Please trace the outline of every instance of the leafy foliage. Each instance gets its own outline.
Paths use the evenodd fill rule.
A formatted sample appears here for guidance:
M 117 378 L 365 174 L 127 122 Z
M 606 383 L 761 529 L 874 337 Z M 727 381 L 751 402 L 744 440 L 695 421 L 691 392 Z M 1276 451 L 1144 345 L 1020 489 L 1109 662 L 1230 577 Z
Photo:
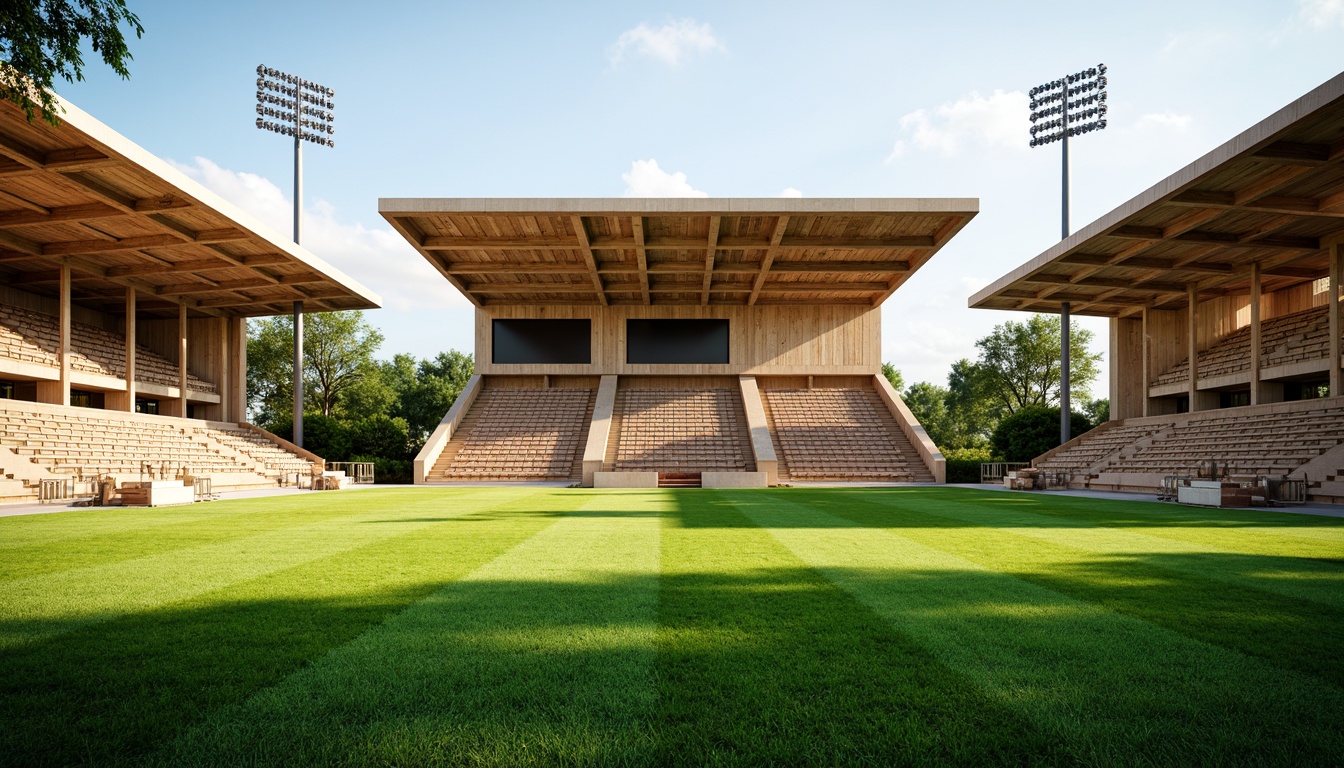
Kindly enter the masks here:
M 37 109 L 42 110 L 44 120 L 52 125 L 59 125 L 58 108 L 51 89 L 56 76 L 68 82 L 82 81 L 84 65 L 82 47 L 86 42 L 120 78 L 129 79 L 127 64 L 132 58 L 121 28 L 124 23 L 140 39 L 144 31 L 137 16 L 126 7 L 125 0 L 9 0 L 0 5 L 0 60 L 11 69 L 0 76 L 0 96 L 22 108 L 30 123 Z
M 899 393 L 904 389 L 905 385 L 903 377 L 900 371 L 890 362 L 882 363 L 881 372 L 895 390 Z
M 979 361 L 975 364 L 977 384 L 984 394 L 1009 414 L 1033 406 L 1051 406 L 1060 403 L 1061 349 L 1061 320 L 1056 316 L 1034 315 L 1025 322 L 1009 321 L 995 327 L 993 333 L 975 342 L 980 351 Z M 1075 402 L 1085 402 L 1098 373 L 1097 365 L 1102 356 L 1088 351 L 1093 335 L 1089 329 L 1074 327 L 1070 336 L 1070 394 Z
M 1060 409 L 1037 406 L 1030 406 L 1021 409 L 1001 420 L 991 436 L 990 442 L 994 455 L 1006 461 L 1017 462 L 1029 461 L 1059 445 Z M 1093 427 L 1086 416 L 1073 411 L 1070 416 L 1071 432 L 1075 438 Z

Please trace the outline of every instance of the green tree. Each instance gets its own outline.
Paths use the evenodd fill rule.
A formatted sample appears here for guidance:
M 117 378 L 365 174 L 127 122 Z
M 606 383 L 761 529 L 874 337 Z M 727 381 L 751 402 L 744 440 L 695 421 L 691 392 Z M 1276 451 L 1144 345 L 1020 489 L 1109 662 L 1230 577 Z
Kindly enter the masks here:
M 948 416 L 946 407 L 947 389 L 928 382 L 918 382 L 910 385 L 901 396 L 914 417 L 924 428 L 932 441 L 941 449 L 948 448 Z
M 0 96 L 22 108 L 31 123 L 36 109 L 41 109 L 45 121 L 52 125 L 59 125 L 58 109 L 52 92 L 53 82 L 58 76 L 69 82 L 84 81 L 83 45 L 86 39 L 93 52 L 100 55 L 104 63 L 125 80 L 130 76 L 127 65 L 132 59 L 121 28 L 124 23 L 139 39 L 144 31 L 137 16 L 126 8 L 125 0 L 8 0 L 0 5 L 0 60 L 9 67 L 0 77 Z
M 1060 407 L 1029 406 L 1020 409 L 1000 421 L 990 440 L 994 455 L 1004 461 L 1019 462 L 1030 461 L 1060 444 Z M 1082 413 L 1072 412 L 1070 416 L 1072 434 L 1076 437 L 1089 430 L 1092 425 Z
M 375 369 L 374 354 L 384 338 L 382 334 L 365 320 L 362 312 L 333 312 L 306 315 L 304 326 L 304 407 L 331 417 L 340 399 Z M 292 414 L 293 344 L 293 323 L 291 315 L 249 321 L 248 358 L 249 407 L 254 422 L 264 427 L 281 423 Z M 374 414 L 356 413 L 356 417 Z
M 1056 316 L 1034 315 L 1025 322 L 1010 321 L 995 327 L 992 333 L 976 342 L 980 352 L 977 364 L 987 396 L 996 401 L 1008 415 L 1026 407 L 1059 405 L 1060 399 L 1060 374 L 1061 322 Z M 1102 357 L 1087 350 L 1094 334 L 1087 329 L 1074 328 L 1070 338 L 1071 378 L 1070 393 L 1075 402 L 1086 402 L 1091 385 L 1098 375 L 1097 365 Z
M 1099 398 L 1086 403 L 1083 408 L 1083 412 L 1087 417 L 1093 426 L 1098 426 L 1110 419 L 1109 406 L 1109 399 L 1105 398 Z
M 987 448 L 988 439 L 1004 412 L 1002 405 L 991 393 L 989 380 L 982 368 L 968 359 L 964 358 L 954 363 L 948 375 L 947 397 L 946 401 L 949 418 L 953 420 L 961 437 L 957 448 Z
M 374 365 L 374 354 L 384 339 L 383 334 L 366 320 L 361 311 L 316 313 L 305 317 L 304 336 L 305 389 L 311 392 L 315 405 L 323 415 L 331 416 L 341 395 L 358 382 Z
M 399 406 L 396 414 L 406 419 L 413 448 L 416 450 L 436 427 L 460 394 L 474 371 L 474 360 L 472 355 L 453 350 L 440 353 L 433 359 L 422 360 L 416 367 L 414 381 L 398 393 Z M 394 363 L 398 364 L 397 376 L 405 377 L 404 361 L 394 358 Z
M 882 364 L 881 369 L 881 373 L 898 393 L 902 392 L 905 386 L 902 374 L 890 361 Z

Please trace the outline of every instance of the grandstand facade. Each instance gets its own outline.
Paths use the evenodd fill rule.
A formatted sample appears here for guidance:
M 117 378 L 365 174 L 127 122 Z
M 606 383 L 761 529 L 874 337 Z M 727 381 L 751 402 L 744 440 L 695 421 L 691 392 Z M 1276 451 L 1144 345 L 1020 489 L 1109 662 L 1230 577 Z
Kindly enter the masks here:
M 476 374 L 416 460 L 417 483 L 480 480 L 569 482 L 601 487 L 642 487 L 658 485 L 765 486 L 784 481 L 942 481 L 943 457 L 881 375 L 881 304 L 977 213 L 974 199 L 382 199 L 380 213 L 476 307 L 475 344 Z
M 1344 386 L 1341 382 L 1341 274 L 1344 270 L 1344 75 L 1339 75 L 972 296 L 971 307 L 1057 313 L 1066 302 L 1072 313 L 1110 317 L 1111 422 L 1037 459 L 1037 466 L 1067 473 L 1076 486 L 1137 490 L 1156 488 L 1164 475 L 1193 474 L 1202 462 L 1216 462 L 1232 476 L 1289 476 L 1306 480 L 1309 493 L 1316 498 L 1344 500 Z
M 283 476 L 306 471 L 320 458 L 246 424 L 246 317 L 289 313 L 298 302 L 310 311 L 377 308 L 379 297 L 72 105 L 64 102 L 60 126 L 29 120 L 13 104 L 0 104 L 0 427 L 0 499 L 30 499 L 43 479 L 113 475 L 123 480 L 168 477 L 212 477 L 217 488 L 275 485 Z

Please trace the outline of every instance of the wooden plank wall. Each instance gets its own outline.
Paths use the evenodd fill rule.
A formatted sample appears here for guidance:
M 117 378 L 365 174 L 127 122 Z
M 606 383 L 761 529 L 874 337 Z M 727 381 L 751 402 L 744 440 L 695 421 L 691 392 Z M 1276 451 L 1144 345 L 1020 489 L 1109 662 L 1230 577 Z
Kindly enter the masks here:
M 1110 418 L 1114 420 L 1142 416 L 1145 387 L 1143 383 L 1143 327 L 1141 319 L 1135 318 L 1114 319 L 1110 319 Z
M 476 371 L 483 374 L 638 375 L 734 376 L 745 374 L 805 375 L 816 374 L 868 375 L 878 371 L 881 364 L 880 309 L 863 305 L 824 305 L 816 306 L 518 306 L 477 308 L 476 317 Z M 726 365 L 629 365 L 625 363 L 625 320 L 630 319 L 729 319 L 730 363 Z M 494 318 L 569 319 L 591 319 L 593 328 L 592 364 L 586 365 L 494 365 L 491 361 L 491 326 Z

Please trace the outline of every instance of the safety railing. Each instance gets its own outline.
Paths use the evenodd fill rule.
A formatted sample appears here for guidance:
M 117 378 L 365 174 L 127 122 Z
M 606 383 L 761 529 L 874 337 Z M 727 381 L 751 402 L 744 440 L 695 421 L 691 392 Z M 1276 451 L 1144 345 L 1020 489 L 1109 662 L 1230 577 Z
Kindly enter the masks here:
M 1001 484 L 1008 473 L 1030 466 L 1029 462 L 989 462 L 980 464 L 980 483 L 985 484 Z

